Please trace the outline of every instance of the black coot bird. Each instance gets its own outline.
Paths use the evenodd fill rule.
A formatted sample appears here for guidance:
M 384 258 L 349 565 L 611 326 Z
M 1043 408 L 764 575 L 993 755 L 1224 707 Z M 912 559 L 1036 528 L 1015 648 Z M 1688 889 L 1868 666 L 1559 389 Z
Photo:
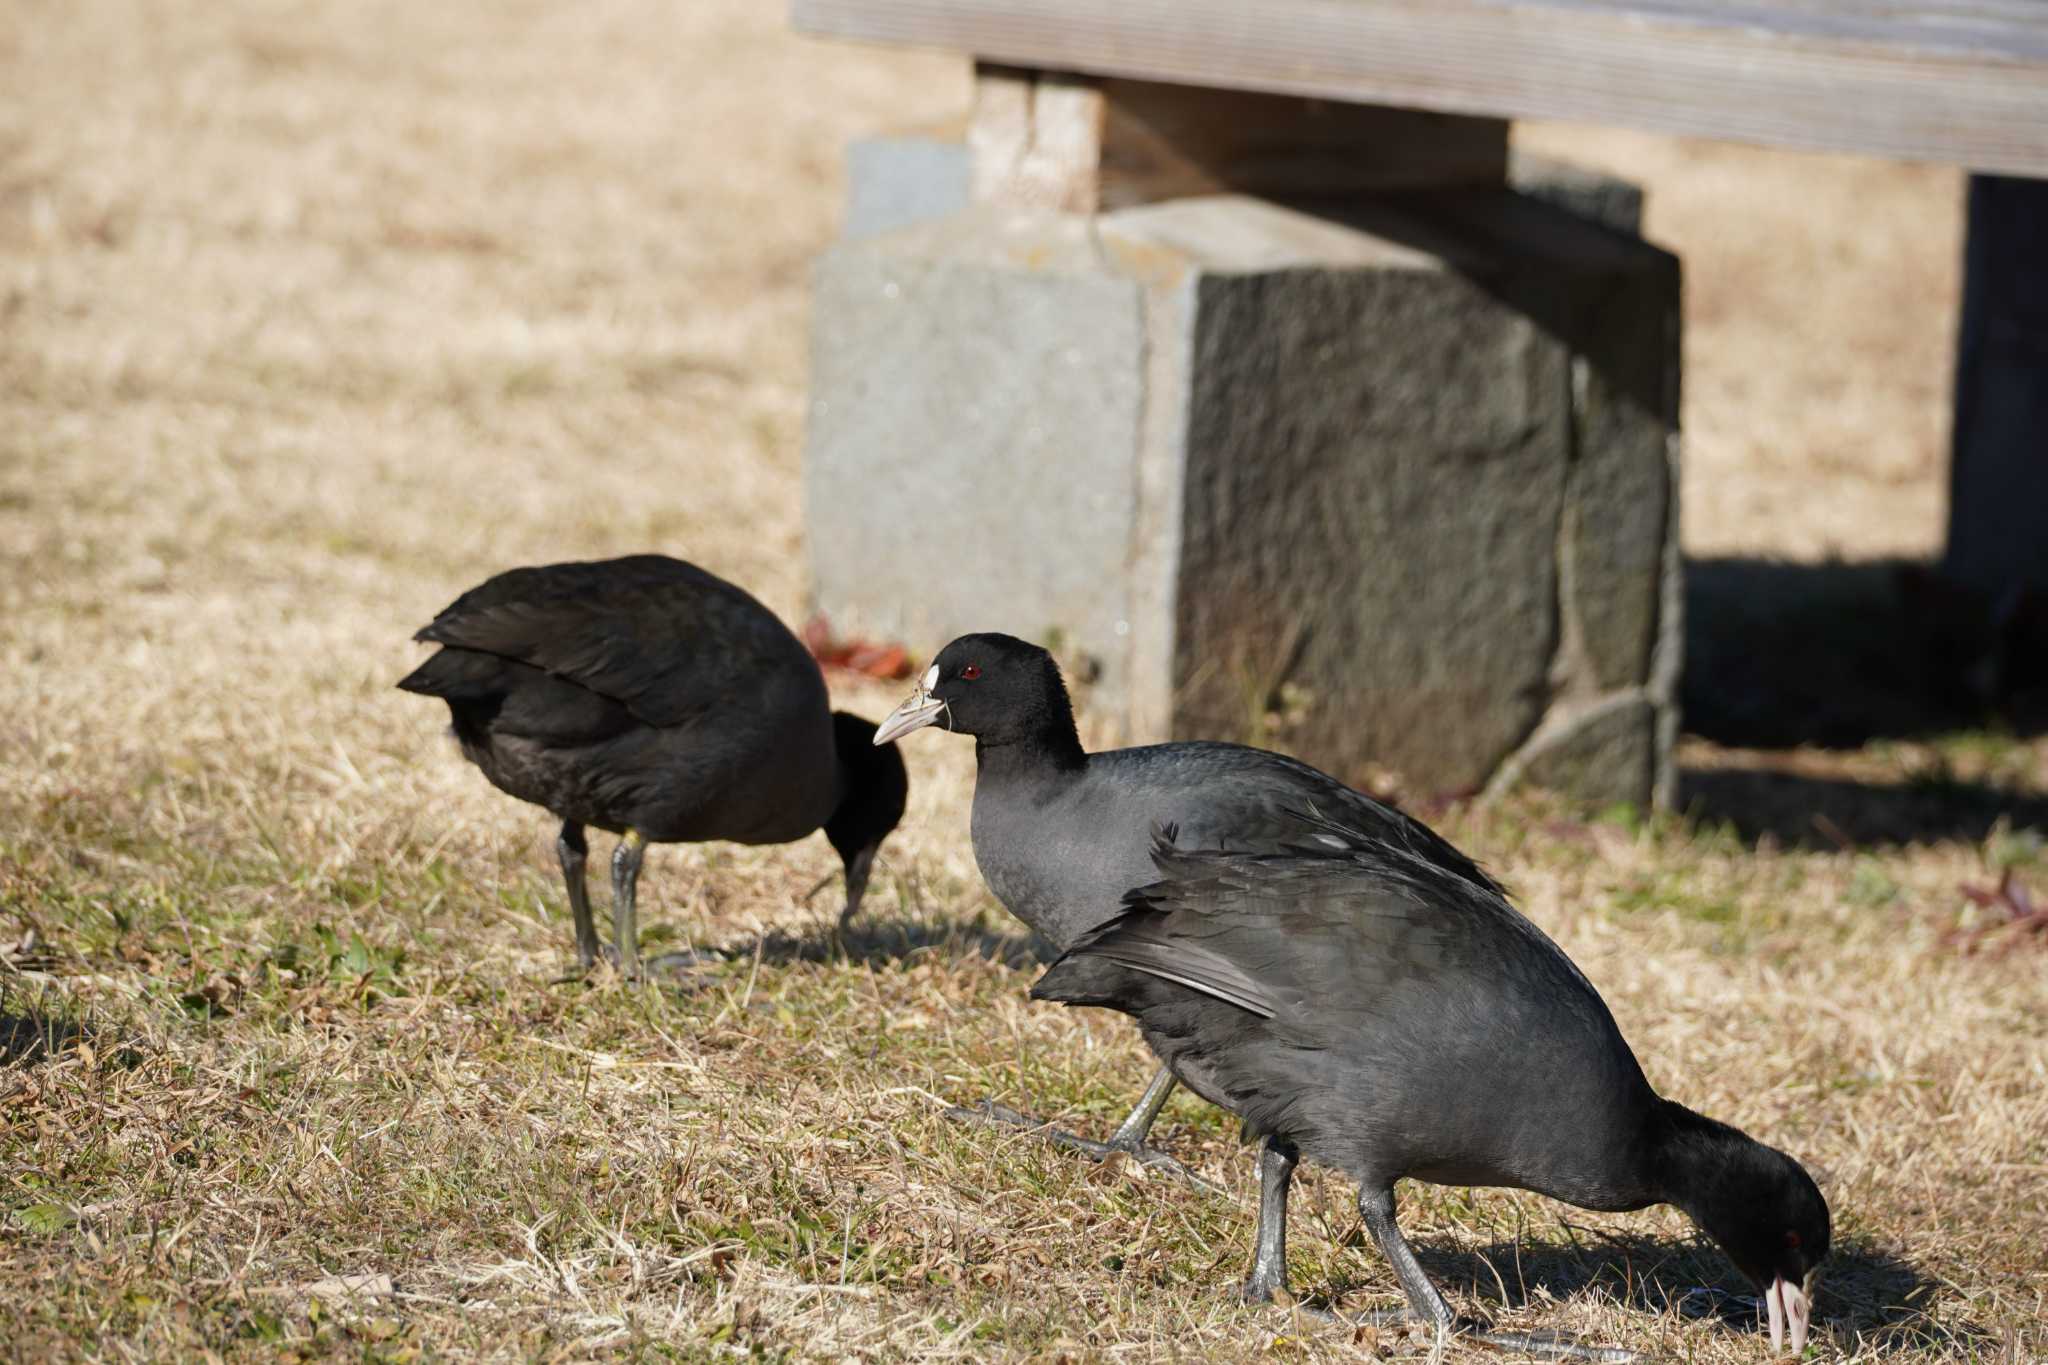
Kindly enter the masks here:
M 858 908 L 879 845 L 900 819 L 908 793 L 905 767 L 893 744 L 877 746 L 873 724 L 831 709 L 821 671 L 799 639 L 745 591 L 691 564 L 655 554 L 512 569 L 465 593 L 414 636 L 443 646 L 397 686 L 447 701 L 461 750 L 500 790 L 546 808 L 562 821 L 557 848 L 575 921 L 579 961 L 587 969 L 601 951 L 585 889 L 586 825 L 623 835 L 612 860 L 615 955 L 623 973 L 636 971 L 635 887 L 646 843 L 723 840 L 751 844 L 788 843 L 822 827 L 845 868 L 844 924 Z
M 1243 1119 L 1247 1136 L 1263 1137 L 1261 1206 L 1249 1297 L 1262 1299 L 1285 1287 L 1285 1198 L 1298 1154 L 1338 1168 L 1358 1181 L 1361 1215 L 1393 1267 L 1415 1314 L 1448 1331 L 1453 1316 L 1396 1227 L 1393 1182 L 1404 1176 L 1445 1184 L 1523 1187 L 1585 1208 L 1618 1212 L 1666 1202 L 1686 1211 L 1764 1294 L 1775 1349 L 1788 1328 L 1794 1352 L 1804 1348 L 1814 1272 L 1830 1247 L 1830 1210 L 1808 1173 L 1792 1158 L 1654 1092 L 1596 990 L 1557 946 L 1493 889 L 1404 844 L 1343 820 L 1302 813 L 1296 833 L 1243 852 L 1181 848 L 1164 832 L 1153 852 L 1161 879 L 1128 895 L 1118 916 L 1085 935 L 1035 985 L 1033 997 L 1126 1012 L 1182 1082 Z
M 1174 825 L 1189 846 L 1238 846 L 1295 830 L 1290 808 L 1309 803 L 1414 854 L 1446 875 L 1492 893 L 1499 890 L 1474 863 L 1422 824 L 1303 763 L 1267 751 L 1226 743 L 1180 742 L 1088 754 L 1078 739 L 1070 700 L 1052 655 L 1036 645 L 1003 634 L 971 634 L 943 648 L 912 695 L 875 731 L 878 744 L 933 723 L 975 737 L 978 773 L 972 813 L 972 846 L 985 881 L 1007 910 L 1064 952 L 1114 913 L 1124 893 L 1155 879 L 1150 850 L 1155 827 Z M 1108 1145 L 1167 1165 L 1142 1142 L 1175 1085 L 1173 1073 L 1163 1067 Z M 1100 1154 L 1105 1146 L 1054 1132 L 1055 1140 Z M 1031 1123 L 1020 1115 L 986 1105 L 987 1112 L 1011 1122 Z

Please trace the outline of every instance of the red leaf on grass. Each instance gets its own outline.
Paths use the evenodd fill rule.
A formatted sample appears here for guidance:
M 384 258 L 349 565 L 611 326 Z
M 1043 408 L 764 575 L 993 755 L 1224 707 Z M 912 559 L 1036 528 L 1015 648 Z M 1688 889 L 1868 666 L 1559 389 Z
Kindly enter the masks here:
M 814 658 L 825 668 L 835 668 L 882 680 L 900 680 L 910 676 L 913 666 L 907 651 L 901 644 L 871 642 L 857 637 L 840 639 L 834 637 L 827 617 L 819 612 L 803 626 L 801 637 Z
M 1965 885 L 1958 889 L 1971 904 L 2002 912 L 2002 917 L 1974 926 L 1953 928 L 1942 936 L 1940 942 L 1970 952 L 1995 937 L 2000 938 L 1999 952 L 2009 951 L 2025 938 L 2036 935 L 2048 935 L 2048 908 L 2038 907 L 2030 890 L 2016 879 L 2013 869 L 2008 867 L 2003 872 L 1996 888 Z

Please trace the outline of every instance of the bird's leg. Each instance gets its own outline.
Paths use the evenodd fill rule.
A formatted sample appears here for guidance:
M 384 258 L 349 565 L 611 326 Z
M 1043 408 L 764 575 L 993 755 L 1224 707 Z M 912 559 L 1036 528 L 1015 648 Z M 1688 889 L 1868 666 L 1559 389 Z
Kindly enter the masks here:
M 644 855 L 645 840 L 637 830 L 627 829 L 615 850 L 612 862 L 614 937 L 617 969 L 630 980 L 638 978 L 636 895 L 637 880 Z
M 1196 1184 L 1201 1184 L 1179 1162 L 1166 1153 L 1147 1144 L 1146 1137 L 1178 1083 L 1169 1068 L 1162 1064 L 1131 1112 L 1113 1133 L 1107 1145 L 1110 1149 L 1125 1152 L 1151 1167 L 1177 1175 Z
M 1375 1189 L 1361 1188 L 1358 1201 L 1361 1216 L 1390 1263 L 1409 1302 L 1413 1316 L 1435 1327 L 1437 1340 L 1431 1356 L 1441 1356 L 1446 1337 L 1457 1328 L 1453 1310 L 1427 1277 L 1398 1228 L 1392 1187 L 1388 1185 Z
M 586 971 L 594 965 L 600 950 L 600 946 L 588 897 L 585 873 L 587 846 L 583 826 L 573 820 L 565 820 L 558 837 L 557 852 L 567 890 L 567 896 L 573 917 L 580 968 Z
M 844 878 L 846 899 L 836 926 L 836 933 L 843 938 L 848 927 L 860 907 L 878 851 L 878 845 L 861 849 L 845 860 Z
M 1134 1108 L 1112 1135 L 1108 1146 L 1137 1155 L 1151 1149 L 1146 1146 L 1145 1139 L 1176 1085 L 1176 1081 L 1170 1069 L 1163 1064 L 1150 1082 Z
M 946 1115 L 960 1121 L 1022 1129 L 1056 1146 L 1103 1161 L 1120 1152 L 1146 1167 L 1174 1175 L 1205 1192 L 1222 1195 L 1224 1191 L 1188 1170 L 1172 1157 L 1137 1140 L 1127 1146 L 1118 1141 L 1102 1142 L 1058 1129 L 1009 1107 L 986 1099 L 971 1107 L 951 1106 Z M 1117 1130 L 1119 1139 L 1133 1128 L 1141 1139 L 1175 1084 L 1170 1072 L 1162 1068 L 1129 1118 Z
M 1249 1304 L 1266 1304 L 1287 1290 L 1286 1243 L 1287 1200 L 1298 1155 L 1296 1148 L 1284 1139 L 1268 1136 L 1262 1146 L 1259 1158 L 1261 1184 L 1253 1268 L 1242 1289 L 1242 1297 Z
M 1393 1192 L 1390 1186 L 1376 1190 L 1362 1189 L 1359 1196 L 1360 1214 L 1392 1266 L 1411 1307 L 1410 1316 L 1434 1326 L 1436 1337 L 1431 1354 L 1432 1360 L 1442 1357 L 1449 1336 L 1461 1329 L 1454 1313 L 1420 1266 L 1396 1224 Z M 1468 1339 L 1518 1353 L 1542 1358 L 1592 1361 L 1610 1365 L 1629 1365 L 1639 1359 L 1635 1353 L 1618 1348 L 1588 1346 L 1549 1332 L 1486 1331 L 1481 1324 L 1463 1324 Z M 1372 1314 L 1373 1320 L 1384 1320 L 1386 1315 Z

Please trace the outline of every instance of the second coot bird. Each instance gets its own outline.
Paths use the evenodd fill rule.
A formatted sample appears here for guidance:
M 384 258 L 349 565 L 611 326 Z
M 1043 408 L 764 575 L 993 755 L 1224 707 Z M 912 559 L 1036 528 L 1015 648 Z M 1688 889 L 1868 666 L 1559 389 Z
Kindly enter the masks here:
M 1120 915 L 1083 936 L 1032 990 L 1035 997 L 1129 1013 L 1174 1074 L 1203 1096 L 1241 1116 L 1248 1136 L 1262 1137 L 1260 1222 L 1247 1298 L 1263 1299 L 1284 1288 L 1287 1189 L 1299 1155 L 1339 1168 L 1359 1182 L 1359 1209 L 1417 1315 L 1447 1331 L 1454 1316 L 1409 1249 L 1395 1221 L 1394 1181 L 1405 1176 L 1443 1184 L 1523 1187 L 1588 1209 L 1622 1211 L 1667 1202 L 1687 1212 L 1764 1295 L 1775 1350 L 1788 1328 L 1794 1353 L 1805 1346 L 1813 1272 L 1830 1247 L 1830 1211 L 1815 1184 L 1796 1160 L 1654 1092 L 1596 990 L 1556 945 L 1493 889 L 1378 833 L 1304 811 L 1294 834 L 1233 851 L 1177 848 L 1167 832 L 1154 851 L 1161 880 L 1130 894 Z
M 1150 852 L 1154 828 L 1173 824 L 1189 846 L 1238 846 L 1293 830 L 1290 808 L 1309 802 L 1405 850 L 1452 878 L 1490 892 L 1498 889 L 1474 863 L 1422 824 L 1295 759 L 1234 743 L 1180 742 L 1091 753 L 1083 750 L 1058 665 L 1045 649 L 1008 635 L 987 633 L 962 636 L 943 648 L 912 695 L 876 729 L 876 743 L 887 742 L 922 726 L 936 725 L 975 737 L 978 773 L 972 809 L 972 840 L 977 863 L 988 885 L 1006 909 L 1064 952 L 1115 912 L 1124 893 L 1155 878 Z M 1108 1146 L 1150 1156 L 1142 1141 L 1175 1084 L 1171 1070 L 1162 1068 Z
M 646 843 L 723 840 L 749 844 L 788 843 L 821 828 L 844 864 L 846 895 L 842 924 L 857 911 L 879 845 L 903 815 L 908 783 L 900 754 L 859 717 L 831 711 L 822 673 L 803 645 L 770 611 L 737 586 L 688 563 L 657 555 L 512 569 L 465 593 L 415 635 L 442 648 L 397 685 L 447 702 L 462 751 L 500 790 L 545 808 L 562 821 L 557 849 L 574 918 L 580 962 L 588 968 L 600 951 L 584 879 L 587 825 L 622 835 L 612 862 L 615 955 L 622 972 L 637 970 L 635 890 Z

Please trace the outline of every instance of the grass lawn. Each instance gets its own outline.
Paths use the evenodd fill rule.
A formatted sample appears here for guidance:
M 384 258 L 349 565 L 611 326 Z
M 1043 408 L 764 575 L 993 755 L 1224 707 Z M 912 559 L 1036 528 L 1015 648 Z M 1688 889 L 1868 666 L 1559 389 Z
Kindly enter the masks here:
M 1226 1117 L 1182 1093 L 1156 1134 L 1225 1196 L 947 1120 L 944 1107 L 987 1096 L 1100 1133 L 1123 1114 L 1151 1067 L 1124 1019 L 1029 1004 L 1030 948 L 978 880 L 967 836 L 971 749 L 937 734 L 911 737 L 912 803 L 849 942 L 835 945 L 828 846 L 657 848 L 641 883 L 645 939 L 724 950 L 693 991 L 558 981 L 574 958 L 547 817 L 495 793 L 453 752 L 442 708 L 391 688 L 422 652 L 407 637 L 462 588 L 510 564 L 661 548 L 733 577 L 794 619 L 804 591 L 798 491 L 809 261 L 832 234 L 843 138 L 957 111 L 967 84 L 955 61 L 800 42 L 760 3 L 136 4 L 27 0 L 0 12 L 0 944 L 0 1354 L 22 1359 L 1350 1358 L 1421 1353 L 1426 1341 L 1235 1304 L 1250 1249 L 1255 1174 Z M 1993 913 L 1963 895 L 2007 871 L 2048 895 L 2048 742 L 1974 734 L 1882 742 L 1846 752 L 1686 749 L 1688 818 L 1582 811 L 1538 798 L 1428 814 L 1501 876 L 1600 987 L 1660 1089 L 1802 1157 L 1834 1204 L 1839 1255 L 1818 1299 L 1817 1350 L 1857 1358 L 2041 1360 L 2048 1347 L 2048 971 L 2040 942 L 1963 949 L 1946 936 Z M 1688 253 L 1688 546 L 1713 555 L 1874 556 L 1923 553 L 1937 536 L 1956 187 L 1953 174 L 1551 128 L 1532 139 L 1649 182 L 1653 229 Z M 1757 1361 L 1768 1351 L 1731 1268 L 1672 1211 L 1595 1216 L 1515 1193 L 1403 1186 L 1403 1226 L 1460 1308 L 1680 1360 Z M 1311 1169 L 1296 1183 L 1292 1281 L 1308 1300 L 1355 1311 L 1399 1301 L 1342 1180 Z M 843 704 L 879 716 L 898 688 L 838 679 Z

